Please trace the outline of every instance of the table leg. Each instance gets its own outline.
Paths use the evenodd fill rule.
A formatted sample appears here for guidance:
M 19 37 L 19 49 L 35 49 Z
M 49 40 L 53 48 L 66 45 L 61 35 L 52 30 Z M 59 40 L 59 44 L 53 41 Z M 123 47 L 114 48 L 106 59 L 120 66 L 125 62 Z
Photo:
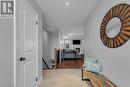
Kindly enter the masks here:
M 82 81 L 91 81 L 89 79 L 85 78 L 84 79 L 83 73 L 83 69 L 81 69 L 82 75 Z

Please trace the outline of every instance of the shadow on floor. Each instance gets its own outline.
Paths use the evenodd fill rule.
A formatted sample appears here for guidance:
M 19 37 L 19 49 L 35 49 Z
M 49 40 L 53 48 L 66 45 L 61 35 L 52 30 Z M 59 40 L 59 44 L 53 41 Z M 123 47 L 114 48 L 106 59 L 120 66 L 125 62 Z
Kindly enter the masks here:
M 88 87 L 94 87 L 90 81 L 86 81 Z

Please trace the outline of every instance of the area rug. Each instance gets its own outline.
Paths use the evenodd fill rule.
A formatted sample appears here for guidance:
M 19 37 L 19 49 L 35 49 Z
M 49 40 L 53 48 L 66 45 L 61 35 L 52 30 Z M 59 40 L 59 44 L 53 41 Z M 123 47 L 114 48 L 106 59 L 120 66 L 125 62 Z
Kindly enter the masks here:
M 91 87 L 89 86 L 88 86 L 86 82 L 84 81 L 82 81 L 81 76 L 81 69 L 55 69 L 53 70 L 47 70 L 43 71 L 43 80 L 41 81 L 39 86 L 37 87 Z

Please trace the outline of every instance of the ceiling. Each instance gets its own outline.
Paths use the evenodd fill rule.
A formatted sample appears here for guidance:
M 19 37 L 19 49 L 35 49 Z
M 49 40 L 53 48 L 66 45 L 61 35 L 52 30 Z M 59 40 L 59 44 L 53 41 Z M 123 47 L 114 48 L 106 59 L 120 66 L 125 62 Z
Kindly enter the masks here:
M 67 34 L 67 33 L 69 29 L 69 33 L 77 33 L 82 34 L 84 31 L 83 24 L 84 26 L 84 21 L 90 12 L 97 2 L 99 0 L 37 0 L 38 3 L 43 11 L 44 14 L 46 18 L 47 26 L 50 30 L 59 29 L 63 33 Z M 66 5 L 66 1 L 67 3 L 69 5 Z M 77 28 L 74 27 L 79 27 Z

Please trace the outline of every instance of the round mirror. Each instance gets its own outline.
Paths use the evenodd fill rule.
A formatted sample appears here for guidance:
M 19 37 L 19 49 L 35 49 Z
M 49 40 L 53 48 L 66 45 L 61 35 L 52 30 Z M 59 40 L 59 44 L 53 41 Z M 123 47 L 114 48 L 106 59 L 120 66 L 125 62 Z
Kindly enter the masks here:
M 104 17 L 100 28 L 100 36 L 103 43 L 105 45 L 110 48 L 116 48 L 121 46 L 129 40 L 130 36 L 130 5 L 123 3 L 124 4 L 119 4 L 111 8 Z
M 119 18 L 115 17 L 111 19 L 108 23 L 106 27 L 106 33 L 109 38 L 113 38 L 117 36 L 121 29 L 121 22 Z

